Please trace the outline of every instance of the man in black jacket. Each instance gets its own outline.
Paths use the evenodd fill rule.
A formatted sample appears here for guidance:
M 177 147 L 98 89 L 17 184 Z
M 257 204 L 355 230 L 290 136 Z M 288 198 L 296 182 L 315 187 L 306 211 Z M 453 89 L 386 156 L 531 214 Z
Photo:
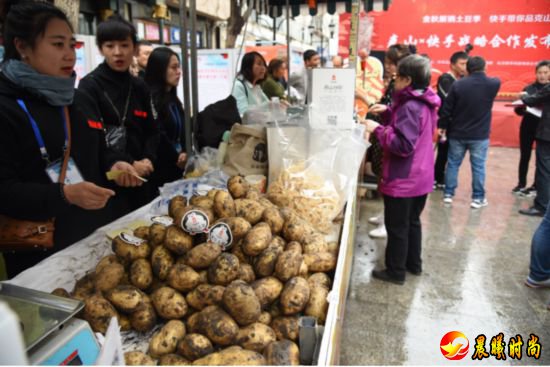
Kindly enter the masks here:
M 527 209 L 523 209 L 519 211 L 521 214 L 533 216 L 543 216 L 548 205 L 550 194 L 550 84 L 546 84 L 545 87 L 534 94 L 524 94 L 521 98 L 525 105 L 533 107 L 538 107 L 542 106 L 542 115 L 536 131 L 536 171 L 535 184 L 537 192 L 533 206 Z
M 475 209 L 488 205 L 485 193 L 484 185 L 485 181 L 485 166 L 489 143 L 491 120 L 491 112 L 494 100 L 500 87 L 500 79 L 487 77 L 485 71 L 485 60 L 481 57 L 477 56 L 469 59 L 467 63 L 468 76 L 453 83 L 446 100 L 439 113 L 439 128 L 448 136 L 449 148 L 447 171 L 445 180 L 444 203 L 451 204 L 457 186 L 458 172 L 466 151 L 470 151 L 470 159 L 472 170 L 472 185 L 473 189 L 471 207 Z
M 462 50 L 457 52 L 453 53 L 450 59 L 450 70 L 439 77 L 437 84 L 437 93 L 441 100 L 441 105 L 443 105 L 453 83 L 457 80 L 463 77 L 466 73 L 466 66 L 468 58 L 468 54 Z M 440 134 L 439 137 L 437 152 L 437 156 L 434 169 L 434 179 L 435 177 L 434 189 L 440 189 L 444 188 L 444 184 L 445 170 L 447 162 L 448 150 L 449 145 L 445 134 Z

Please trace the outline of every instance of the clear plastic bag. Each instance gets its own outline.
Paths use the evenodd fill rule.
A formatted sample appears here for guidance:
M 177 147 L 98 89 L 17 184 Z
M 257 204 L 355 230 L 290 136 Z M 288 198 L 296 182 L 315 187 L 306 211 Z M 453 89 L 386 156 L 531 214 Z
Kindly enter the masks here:
M 199 154 L 194 155 L 188 159 L 185 169 L 184 174 L 184 178 L 190 178 L 203 176 L 206 173 L 211 171 L 220 169 L 220 165 L 218 159 L 218 149 L 210 147 L 204 147 Z

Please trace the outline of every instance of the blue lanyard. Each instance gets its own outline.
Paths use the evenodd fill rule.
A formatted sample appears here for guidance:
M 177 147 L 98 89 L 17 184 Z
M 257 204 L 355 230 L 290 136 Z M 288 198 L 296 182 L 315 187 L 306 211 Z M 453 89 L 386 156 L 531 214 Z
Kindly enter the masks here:
M 39 146 L 42 158 L 49 164 L 50 162 L 50 158 L 45 146 L 45 144 L 41 134 L 38 126 L 36 122 L 28 110 L 23 100 L 17 98 L 17 102 L 26 114 L 31 124 L 36 139 Z M 63 152 L 65 152 L 68 146 L 68 138 L 67 123 L 64 112 L 62 106 L 60 109 L 62 118 L 64 123 L 65 143 L 64 142 Z
M 176 142 L 178 142 L 179 143 L 181 139 L 181 135 L 182 127 L 181 117 L 176 105 L 172 103 L 169 107 L 170 111 L 175 122 L 177 127 L 176 132 Z

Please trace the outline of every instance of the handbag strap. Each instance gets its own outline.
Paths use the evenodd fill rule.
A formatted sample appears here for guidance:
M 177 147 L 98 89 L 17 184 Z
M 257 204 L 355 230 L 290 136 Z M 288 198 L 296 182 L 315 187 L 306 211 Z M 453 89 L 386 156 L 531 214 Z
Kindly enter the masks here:
M 59 183 L 64 183 L 66 175 L 66 171 L 67 169 L 70 156 L 71 148 L 71 128 L 69 112 L 66 105 L 63 109 L 63 117 L 66 128 L 67 134 L 67 140 L 68 138 L 67 146 L 64 152 L 64 157 L 62 166 L 61 171 L 59 177 Z

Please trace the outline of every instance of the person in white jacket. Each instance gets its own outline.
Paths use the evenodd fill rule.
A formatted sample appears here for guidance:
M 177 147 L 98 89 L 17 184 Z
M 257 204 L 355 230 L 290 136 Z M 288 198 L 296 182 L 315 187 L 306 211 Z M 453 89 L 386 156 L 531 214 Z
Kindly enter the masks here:
M 238 75 L 233 87 L 232 95 L 235 97 L 239 113 L 242 117 L 249 108 L 269 101 L 267 97 L 262 90 L 261 84 L 266 77 L 267 68 L 265 60 L 262 55 L 257 52 L 249 52 L 244 55 L 241 63 L 241 67 Z

